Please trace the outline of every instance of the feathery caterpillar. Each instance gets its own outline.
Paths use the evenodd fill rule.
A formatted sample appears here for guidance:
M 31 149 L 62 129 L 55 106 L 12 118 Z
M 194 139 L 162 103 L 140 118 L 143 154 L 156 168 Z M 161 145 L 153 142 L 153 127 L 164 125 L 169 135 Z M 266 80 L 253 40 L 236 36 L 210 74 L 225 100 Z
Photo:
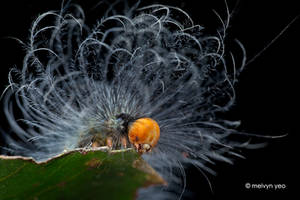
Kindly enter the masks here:
M 195 24 L 188 13 L 177 7 L 156 4 L 140 7 L 139 2 L 132 6 L 124 6 L 123 12 L 117 13 L 113 4 L 107 7 L 107 11 L 92 28 L 85 23 L 85 15 L 82 9 L 68 1 L 59 11 L 50 11 L 40 15 L 32 24 L 29 41 L 25 43 L 26 54 L 22 68 L 13 68 L 9 74 L 9 85 L 3 93 L 4 111 L 12 132 L 17 136 L 18 140 L 8 134 L 4 134 L 8 145 L 7 151 L 17 155 L 30 156 L 39 161 L 47 159 L 60 153 L 80 147 L 91 148 L 106 145 L 114 149 L 133 147 L 170 183 L 170 187 L 181 183 L 180 175 L 184 176 L 183 164 L 193 164 L 202 171 L 214 174 L 214 171 L 207 165 L 216 161 L 232 162 L 230 157 L 239 156 L 237 148 L 256 148 L 260 145 L 230 139 L 231 135 L 240 134 L 235 129 L 240 123 L 217 118 L 217 113 L 228 111 L 234 103 L 236 96 L 234 87 L 237 81 L 237 77 L 246 64 L 245 49 L 239 41 L 235 42 L 243 54 L 240 63 L 235 61 L 235 56 L 225 50 L 224 42 L 231 14 L 227 9 L 228 18 L 222 21 L 222 28 L 212 33 L 206 32 L 203 26 Z M 152 198 L 147 196 L 145 191 L 140 191 L 141 199 Z M 16 117 L 16 109 L 22 113 L 21 119 Z M 169 192 L 160 198 L 173 198 Z

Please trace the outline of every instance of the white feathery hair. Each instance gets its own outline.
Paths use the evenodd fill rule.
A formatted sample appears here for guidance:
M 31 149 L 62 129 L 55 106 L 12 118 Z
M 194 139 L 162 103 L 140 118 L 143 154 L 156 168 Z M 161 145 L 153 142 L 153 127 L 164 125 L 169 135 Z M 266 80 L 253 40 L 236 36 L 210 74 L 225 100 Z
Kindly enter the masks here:
M 142 155 L 145 160 L 166 179 L 170 186 L 180 184 L 185 185 L 183 165 L 192 164 L 204 172 L 215 173 L 207 164 L 212 164 L 216 161 L 232 162 L 231 158 L 239 155 L 236 150 L 240 147 L 257 147 L 247 143 L 231 140 L 229 136 L 240 133 L 234 129 L 239 125 L 239 121 L 228 121 L 217 117 L 217 113 L 225 112 L 235 103 L 234 85 L 237 81 L 236 77 L 243 68 L 246 60 L 245 51 L 240 42 L 236 41 L 243 54 L 239 64 L 236 64 L 233 53 L 225 51 L 224 41 L 231 14 L 227 9 L 227 18 L 223 21 L 218 14 L 222 27 L 214 33 L 206 34 L 204 27 L 196 24 L 186 12 L 177 7 L 155 4 L 140 8 L 138 2 L 122 14 L 114 13 L 113 4 L 93 28 L 89 28 L 85 23 L 85 16 L 81 6 L 69 4 L 58 12 L 50 11 L 40 15 L 31 26 L 29 42 L 25 44 L 26 52 L 22 69 L 14 68 L 9 72 L 9 84 L 3 95 L 4 111 L 11 129 L 18 139 L 5 133 L 5 137 L 8 145 L 7 150 L 16 155 L 30 156 L 39 161 L 48 159 L 67 150 L 74 150 L 91 129 L 103 126 L 107 120 L 115 119 L 117 115 L 124 113 L 134 117 L 145 116 L 152 118 L 158 122 L 161 132 L 160 140 L 151 153 Z M 139 191 L 141 199 L 147 199 L 147 193 L 151 192 L 151 200 L 156 195 L 161 198 L 173 198 L 171 192 L 153 193 L 154 187 Z M 21 117 L 17 114 L 21 110 Z

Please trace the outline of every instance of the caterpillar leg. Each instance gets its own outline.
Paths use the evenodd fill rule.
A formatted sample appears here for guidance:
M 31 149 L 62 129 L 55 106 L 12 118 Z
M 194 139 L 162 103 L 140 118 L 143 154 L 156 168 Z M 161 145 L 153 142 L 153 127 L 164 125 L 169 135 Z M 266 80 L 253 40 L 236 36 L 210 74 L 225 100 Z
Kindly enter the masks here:
M 113 142 L 113 138 L 109 136 L 108 138 L 107 136 L 106 142 L 106 146 L 108 146 L 110 150 L 111 148 L 112 150 Z
M 100 146 L 99 142 L 95 141 L 92 143 L 92 148 L 96 148 Z
M 121 140 L 122 147 L 125 149 L 127 148 L 127 141 L 126 137 L 122 137 Z

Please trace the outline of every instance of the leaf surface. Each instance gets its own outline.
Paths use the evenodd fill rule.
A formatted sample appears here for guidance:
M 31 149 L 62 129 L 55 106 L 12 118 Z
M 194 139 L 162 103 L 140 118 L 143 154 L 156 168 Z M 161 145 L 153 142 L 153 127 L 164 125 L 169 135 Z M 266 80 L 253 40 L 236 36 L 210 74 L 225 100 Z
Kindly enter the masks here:
M 37 163 L 33 160 L 29 158 L 18 157 L 0 156 L 0 200 L 70 200 L 81 199 L 81 200 L 118 199 L 127 200 L 135 199 L 137 190 L 142 187 L 158 184 L 165 184 L 164 180 L 133 150 L 114 151 L 110 152 L 96 150 L 98 151 L 74 151 L 66 153 L 45 162 Z

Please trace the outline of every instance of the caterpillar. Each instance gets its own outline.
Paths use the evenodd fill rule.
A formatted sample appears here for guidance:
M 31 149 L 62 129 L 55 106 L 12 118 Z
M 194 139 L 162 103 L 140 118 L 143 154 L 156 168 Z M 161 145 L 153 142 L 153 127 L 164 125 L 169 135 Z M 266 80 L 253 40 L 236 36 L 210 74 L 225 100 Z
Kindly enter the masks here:
M 239 125 L 239 121 L 230 121 L 218 118 L 216 114 L 228 111 L 236 101 L 235 87 L 238 76 L 245 66 L 245 49 L 239 41 L 235 41 L 242 53 L 240 65 L 236 62 L 234 55 L 226 52 L 224 43 L 231 13 L 227 10 L 228 18 L 222 22 L 223 26 L 214 33 L 207 33 L 203 26 L 195 24 L 187 12 L 177 7 L 156 4 L 140 7 L 138 2 L 131 6 L 124 6 L 122 13 L 117 13 L 114 6 L 120 3 L 111 4 L 97 23 L 92 28 L 85 23 L 85 15 L 81 7 L 68 1 L 59 11 L 50 11 L 40 15 L 31 25 L 29 41 L 25 44 L 26 50 L 22 68 L 13 68 L 9 73 L 9 84 L 2 96 L 4 113 L 12 131 L 19 139 L 4 133 L 8 152 L 17 155 L 29 156 L 38 161 L 46 160 L 65 151 L 81 148 L 89 148 L 107 146 L 112 149 L 119 149 L 131 147 L 137 150 L 149 164 L 163 176 L 169 184 L 170 191 L 183 182 L 181 178 L 184 174 L 183 165 L 192 164 L 206 173 L 215 173 L 207 164 L 219 161 L 232 163 L 231 157 L 239 157 L 238 148 L 259 148 L 259 144 L 250 144 L 245 141 L 229 139 L 233 135 L 241 135 L 235 128 Z M 141 190 L 139 195 L 141 199 L 153 199 L 155 194 L 161 199 L 173 199 L 175 194 L 161 191 L 157 193 L 153 192 L 161 187 Z M 16 119 L 16 109 L 22 113 L 21 119 Z

